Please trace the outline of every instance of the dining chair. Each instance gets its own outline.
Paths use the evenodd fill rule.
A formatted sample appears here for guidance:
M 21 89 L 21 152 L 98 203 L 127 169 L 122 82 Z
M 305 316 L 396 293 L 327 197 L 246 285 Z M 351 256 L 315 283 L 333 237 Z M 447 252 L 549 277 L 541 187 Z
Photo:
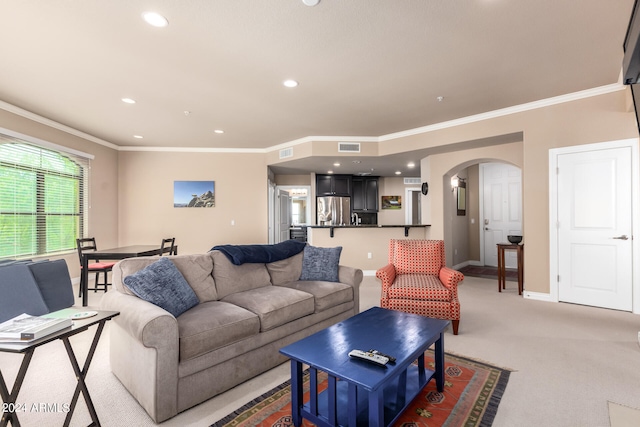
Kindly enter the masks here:
M 88 273 L 95 273 L 95 288 L 87 288 L 87 290 L 92 290 L 95 292 L 99 290 L 107 291 L 107 286 L 110 285 L 107 278 L 108 272 L 111 271 L 116 262 L 101 262 L 96 260 L 88 265 Z M 81 279 L 79 293 L 78 297 L 82 296 L 82 291 L 84 287 L 82 269 L 83 254 L 86 252 L 92 252 L 97 251 L 96 241 L 94 237 L 82 238 L 76 240 L 81 269 Z M 101 284 L 99 280 L 101 272 L 104 276 L 104 280 Z
M 162 240 L 160 254 L 158 255 L 162 256 L 165 252 L 168 252 L 168 255 L 176 255 L 175 238 L 175 237 L 171 238 L 165 238 Z

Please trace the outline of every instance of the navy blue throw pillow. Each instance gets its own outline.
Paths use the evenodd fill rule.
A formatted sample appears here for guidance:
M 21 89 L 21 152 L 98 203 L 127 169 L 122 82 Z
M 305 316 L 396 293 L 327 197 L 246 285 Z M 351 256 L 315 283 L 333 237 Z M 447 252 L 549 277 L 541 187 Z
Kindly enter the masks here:
M 124 284 L 138 297 L 158 306 L 169 312 L 176 317 L 193 307 L 197 305 L 199 301 L 195 293 L 186 280 L 171 260 L 167 257 L 160 257 L 157 261 L 134 273 L 124 278 Z
M 328 248 L 315 247 L 307 245 L 304 249 L 303 254 L 302 271 L 300 281 L 318 281 L 339 282 L 338 276 L 339 262 L 342 247 Z

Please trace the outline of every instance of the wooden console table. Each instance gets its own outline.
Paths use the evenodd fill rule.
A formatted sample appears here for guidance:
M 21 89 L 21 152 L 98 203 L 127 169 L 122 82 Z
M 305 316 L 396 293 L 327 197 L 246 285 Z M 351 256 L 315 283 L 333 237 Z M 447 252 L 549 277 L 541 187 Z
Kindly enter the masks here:
M 524 244 L 499 243 L 497 244 L 498 256 L 498 289 L 500 293 L 502 289 L 505 289 L 506 276 L 505 265 L 505 250 L 517 250 L 517 263 L 518 285 L 518 294 L 522 296 L 523 288 L 524 273 L 523 270 Z

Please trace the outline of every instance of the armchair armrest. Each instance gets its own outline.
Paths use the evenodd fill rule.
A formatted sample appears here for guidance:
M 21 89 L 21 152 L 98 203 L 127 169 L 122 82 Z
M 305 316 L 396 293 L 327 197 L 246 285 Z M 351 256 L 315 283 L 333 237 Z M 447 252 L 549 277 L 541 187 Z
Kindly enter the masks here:
M 441 267 L 439 274 L 439 278 L 442 283 L 453 292 L 455 297 L 457 298 L 457 287 L 458 283 L 464 279 L 464 275 L 458 271 L 447 267 Z
M 394 281 L 396 276 L 396 272 L 395 268 L 393 264 L 389 264 L 381 268 L 376 271 L 376 277 L 382 281 L 382 288 L 384 294 L 388 288 L 392 285 Z

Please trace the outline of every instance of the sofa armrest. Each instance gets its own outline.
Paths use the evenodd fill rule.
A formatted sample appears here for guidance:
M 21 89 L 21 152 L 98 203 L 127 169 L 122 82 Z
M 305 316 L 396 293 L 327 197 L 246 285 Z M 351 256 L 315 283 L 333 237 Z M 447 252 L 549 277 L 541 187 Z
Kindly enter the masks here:
M 100 305 L 101 309 L 106 310 L 119 311 L 120 315 L 115 318 L 124 330 L 128 332 L 131 336 L 148 347 L 153 347 L 166 346 L 170 341 L 175 341 L 176 352 L 178 349 L 178 326 L 177 321 L 173 315 L 163 309 L 136 296 L 124 294 L 116 290 L 112 289 L 103 296 Z
M 338 273 L 339 279 L 340 282 L 358 288 L 363 278 L 363 273 L 361 269 L 340 265 Z
M 177 319 L 165 310 L 135 296 L 122 293 L 113 287 L 101 298 L 100 309 L 119 311 L 120 315 L 115 317 L 110 324 L 110 362 L 112 371 L 157 424 L 175 415 L 178 410 L 178 393 L 179 337 Z
M 340 265 L 339 264 L 338 278 L 339 282 L 350 286 L 353 288 L 354 308 L 354 314 L 358 314 L 360 310 L 359 301 L 359 288 L 361 283 L 363 279 L 363 273 L 361 269 Z

